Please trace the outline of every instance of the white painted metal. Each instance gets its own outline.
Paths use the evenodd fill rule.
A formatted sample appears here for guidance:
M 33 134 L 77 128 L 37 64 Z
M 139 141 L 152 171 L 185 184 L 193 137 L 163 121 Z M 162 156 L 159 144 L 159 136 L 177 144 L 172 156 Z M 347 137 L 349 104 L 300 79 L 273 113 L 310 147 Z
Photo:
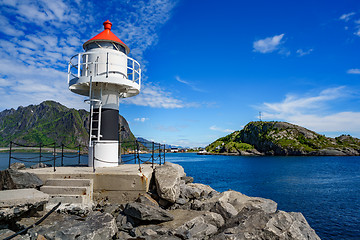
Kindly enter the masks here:
M 100 141 L 93 141 L 93 145 L 90 150 L 90 147 L 89 150 L 89 157 L 88 166 L 93 167 L 93 161 L 92 154 L 94 154 L 94 162 L 95 168 L 100 167 L 111 167 L 118 166 L 118 141 L 106 141 L 102 140 Z M 91 154 L 91 159 L 90 157 Z
M 124 98 L 134 96 L 139 94 L 141 85 L 141 69 L 139 63 L 125 54 L 125 48 L 112 42 L 103 41 L 99 42 L 96 41 L 85 46 L 86 52 L 75 55 L 70 59 L 68 70 L 68 80 L 69 88 L 72 92 L 89 97 L 86 101 L 90 103 L 90 128 L 89 151 L 89 166 L 102 167 L 112 167 L 118 165 L 118 141 L 101 140 L 101 113 L 103 108 L 119 110 L 119 97 Z M 93 124 L 96 120 L 93 119 L 95 108 L 99 110 L 97 129 L 93 128 Z M 92 135 L 93 131 L 97 131 L 97 135 Z
M 139 94 L 141 85 L 141 70 L 140 65 L 137 61 L 118 51 L 110 49 L 99 48 L 97 49 L 91 49 L 91 52 L 80 53 L 72 57 L 69 63 L 68 72 L 68 79 L 69 89 L 75 93 L 86 96 L 89 94 L 90 80 L 90 76 L 92 76 L 92 83 L 107 83 L 112 90 L 115 90 L 119 93 L 124 93 L 122 97 L 130 97 Z M 72 63 L 77 60 L 77 64 Z

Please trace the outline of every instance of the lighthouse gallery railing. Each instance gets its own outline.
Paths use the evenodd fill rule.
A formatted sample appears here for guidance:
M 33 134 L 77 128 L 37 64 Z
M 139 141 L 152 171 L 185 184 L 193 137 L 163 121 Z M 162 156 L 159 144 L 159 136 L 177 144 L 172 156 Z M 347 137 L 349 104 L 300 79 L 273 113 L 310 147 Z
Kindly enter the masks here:
M 106 75 L 107 77 L 111 75 L 123 75 L 127 79 L 138 84 L 141 88 L 141 71 L 140 64 L 135 60 L 127 56 L 127 66 L 122 65 L 120 64 L 116 64 L 109 62 L 109 58 L 112 55 L 117 55 L 120 53 L 107 53 L 106 61 L 102 62 L 96 60 L 95 62 L 89 61 L 89 56 L 97 53 L 89 53 L 85 52 L 81 53 L 72 56 L 69 62 L 68 69 L 68 85 L 70 80 L 74 78 L 78 78 L 84 76 L 91 76 L 88 70 L 93 64 L 94 68 L 94 72 L 92 76 L 99 76 Z M 126 75 L 120 71 L 111 71 L 110 66 L 126 67 L 127 71 Z M 99 71 L 99 69 L 105 69 L 105 71 Z

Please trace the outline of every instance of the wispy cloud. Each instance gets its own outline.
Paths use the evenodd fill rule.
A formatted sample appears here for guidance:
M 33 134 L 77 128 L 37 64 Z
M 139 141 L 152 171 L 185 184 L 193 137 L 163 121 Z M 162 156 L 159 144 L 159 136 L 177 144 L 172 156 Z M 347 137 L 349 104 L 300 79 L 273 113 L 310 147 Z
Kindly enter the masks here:
M 139 118 L 135 118 L 134 121 L 139 122 L 144 122 L 150 119 L 148 118 L 143 117 Z
M 204 92 L 204 90 L 196 87 L 195 84 L 196 83 L 191 83 L 182 79 L 178 76 L 175 76 L 176 81 L 177 81 L 186 85 L 190 87 L 192 90 L 200 92 Z
M 279 48 L 284 41 L 282 41 L 284 34 L 279 34 L 281 35 L 276 35 L 272 37 L 268 37 L 264 39 L 256 40 L 258 41 L 253 42 L 253 51 L 255 52 L 266 53 L 270 53 L 280 49 Z
M 151 46 L 157 44 L 158 30 L 171 18 L 172 12 L 178 0 L 148 0 L 132 2 L 127 0 L 103 6 L 100 14 L 96 2 L 78 0 L 74 1 L 62 0 L 55 1 L 39 0 L 2 0 L 0 4 L 2 11 L 0 18 L 0 31 L 5 34 L 0 41 L 0 69 L 2 81 L 7 84 L 0 85 L 0 90 L 3 100 L 0 104 L 1 109 L 36 103 L 49 99 L 58 101 L 70 107 L 88 107 L 80 101 L 83 98 L 70 92 L 66 82 L 66 75 L 67 63 L 72 55 L 82 51 L 82 43 L 100 32 L 102 28 L 103 16 L 107 16 L 114 24 L 113 30 L 131 49 L 131 56 L 136 58 L 144 67 L 146 61 L 143 57 L 144 52 Z M 173 108 L 188 105 L 150 82 L 145 85 L 144 92 L 136 99 L 127 102 L 145 106 Z M 86 19 L 86 21 L 78 21 L 74 25 L 74 19 Z M 146 82 L 146 70 L 143 78 Z
M 355 12 L 349 12 L 351 13 L 344 14 L 339 17 L 339 19 L 344 21 L 347 22 L 348 22 L 353 15 L 355 15 Z
M 194 103 L 186 103 L 183 101 L 174 97 L 168 92 L 162 88 L 148 83 L 143 85 L 142 93 L 132 98 L 127 98 L 122 100 L 123 103 L 129 104 L 133 104 L 141 106 L 147 106 L 157 108 L 166 108 L 170 109 L 174 108 L 197 107 L 198 104 Z
M 154 128 L 158 129 L 157 130 L 165 132 L 180 132 L 180 128 L 175 126 L 170 126 L 160 125 Z
M 307 95 L 305 96 L 287 95 L 283 101 L 275 103 L 263 103 L 259 108 L 262 112 L 262 118 L 265 120 L 279 120 L 286 121 L 303 126 L 318 132 L 355 132 L 360 133 L 360 123 L 358 120 L 360 116 L 360 112 L 348 112 L 350 111 L 328 113 L 326 110 L 331 110 L 331 103 L 338 100 L 351 97 L 348 93 L 346 88 L 343 85 L 342 87 L 330 88 L 324 90 L 317 94 Z
M 236 130 L 229 129 L 225 129 L 218 127 L 214 125 L 212 126 L 208 129 L 215 131 L 227 133 L 231 133 L 235 131 Z
M 351 69 L 347 70 L 347 73 L 350 74 L 360 74 L 360 69 Z
M 296 52 L 300 58 L 301 57 L 307 55 L 309 55 L 312 51 L 313 53 L 313 49 L 306 50 L 300 49 L 299 48 Z

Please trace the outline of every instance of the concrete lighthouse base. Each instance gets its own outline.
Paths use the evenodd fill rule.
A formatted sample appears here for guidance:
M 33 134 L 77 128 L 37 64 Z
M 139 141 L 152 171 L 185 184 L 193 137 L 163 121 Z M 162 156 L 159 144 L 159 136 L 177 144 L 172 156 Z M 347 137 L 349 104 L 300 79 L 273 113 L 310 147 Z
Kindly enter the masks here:
M 114 167 L 118 166 L 118 141 L 102 140 L 98 141 L 92 141 L 92 146 L 89 147 L 89 153 L 88 166 L 91 167 L 95 166 L 95 168 L 100 167 Z

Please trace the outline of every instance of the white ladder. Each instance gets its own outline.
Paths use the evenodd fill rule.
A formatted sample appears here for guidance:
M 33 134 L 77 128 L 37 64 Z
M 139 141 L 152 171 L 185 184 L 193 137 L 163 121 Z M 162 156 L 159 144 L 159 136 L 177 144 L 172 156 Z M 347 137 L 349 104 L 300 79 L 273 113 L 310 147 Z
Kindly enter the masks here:
M 101 100 L 97 99 L 96 100 L 93 96 L 92 85 L 92 76 L 90 76 L 89 95 L 89 99 L 88 99 L 84 101 L 90 104 L 90 121 L 89 140 L 90 146 L 92 146 L 92 141 L 95 140 L 100 141 L 100 139 L 102 136 L 100 132 L 101 128 L 101 120 L 102 104 Z M 97 113 L 98 115 L 98 119 L 94 119 L 94 113 Z M 98 112 L 96 111 L 94 111 L 94 106 L 95 106 L 98 105 Z M 94 123 L 97 123 L 97 126 L 95 127 L 94 128 Z M 93 131 L 96 131 L 96 133 L 94 136 Z

